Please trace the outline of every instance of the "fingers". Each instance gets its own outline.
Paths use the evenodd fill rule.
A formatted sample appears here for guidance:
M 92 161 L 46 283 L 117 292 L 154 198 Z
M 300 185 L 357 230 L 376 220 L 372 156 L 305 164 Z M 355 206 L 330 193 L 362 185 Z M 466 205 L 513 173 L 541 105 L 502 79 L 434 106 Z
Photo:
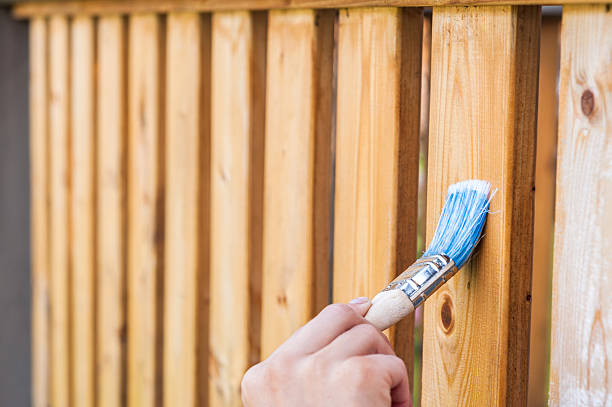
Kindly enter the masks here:
M 308 354 L 316 352 L 329 344 L 337 337 L 356 325 L 367 323 L 363 316 L 371 304 L 366 298 L 366 302 L 347 304 L 333 304 L 329 305 L 314 318 L 303 327 L 298 330 L 286 344 L 294 349 L 299 353 Z
M 329 355 L 330 358 L 337 359 L 345 359 L 354 356 L 373 354 L 377 354 L 394 355 L 393 350 L 387 338 L 371 324 L 367 323 L 364 323 L 354 326 L 334 339 L 331 344 L 321 351 Z
M 372 354 L 363 357 L 369 361 L 373 366 L 373 370 L 383 377 L 388 384 L 391 391 L 392 407 L 412 407 L 412 397 L 410 391 L 409 381 L 405 364 L 401 359 L 393 355 Z

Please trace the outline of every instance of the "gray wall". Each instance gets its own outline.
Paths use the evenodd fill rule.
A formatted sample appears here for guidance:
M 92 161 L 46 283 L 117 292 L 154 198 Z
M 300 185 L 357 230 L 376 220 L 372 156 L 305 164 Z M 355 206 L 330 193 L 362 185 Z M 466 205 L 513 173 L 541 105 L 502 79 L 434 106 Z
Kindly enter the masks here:
M 15 407 L 30 405 L 30 278 L 29 177 L 28 114 L 28 30 L 26 22 L 13 20 L 8 9 L 0 7 L 0 406 Z

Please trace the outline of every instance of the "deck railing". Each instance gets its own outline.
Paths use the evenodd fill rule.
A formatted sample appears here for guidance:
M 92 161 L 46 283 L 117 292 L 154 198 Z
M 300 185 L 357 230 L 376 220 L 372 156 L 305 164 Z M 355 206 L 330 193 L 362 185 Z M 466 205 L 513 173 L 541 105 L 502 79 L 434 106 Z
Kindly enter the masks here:
M 554 76 L 554 67 L 540 70 L 541 6 L 551 1 L 438 1 L 264 0 L 98 1 L 28 2 L 15 6 L 14 15 L 31 20 L 31 131 L 33 260 L 33 393 L 35 406 L 240 406 L 240 380 L 247 367 L 264 357 L 328 303 L 374 294 L 415 259 L 417 252 L 417 215 L 420 160 L 427 159 L 427 238 L 431 237 L 448 184 L 467 178 L 488 179 L 497 191 L 478 256 L 424 305 L 422 405 L 523 405 L 527 403 L 539 72 Z M 608 374 L 612 351 L 612 279 L 609 259 L 612 198 L 612 13 L 606 4 L 570 4 L 563 7 L 561 49 L 550 400 L 551 405 L 608 405 L 612 399 L 612 375 Z M 429 139 L 426 157 L 419 156 L 423 23 L 423 6 L 434 6 L 431 16 Z M 388 333 L 413 378 L 413 320 L 407 319 Z M 554 79 L 542 76 L 539 81 L 550 85 L 539 97 L 547 103 L 548 124 L 555 121 Z M 554 156 L 554 130 L 548 129 L 547 138 L 537 165 Z M 543 176 L 543 196 L 553 199 L 553 177 Z M 542 242 L 552 232 L 544 221 Z M 544 206 L 542 218 L 552 220 L 552 212 Z M 557 37 L 545 33 L 548 45 L 553 46 Z

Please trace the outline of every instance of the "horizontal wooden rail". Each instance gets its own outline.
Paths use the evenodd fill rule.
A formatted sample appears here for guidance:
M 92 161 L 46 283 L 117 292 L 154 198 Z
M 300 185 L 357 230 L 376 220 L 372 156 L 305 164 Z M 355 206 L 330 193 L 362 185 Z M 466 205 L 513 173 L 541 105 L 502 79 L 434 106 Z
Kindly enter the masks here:
M 88 0 L 82 1 L 73 0 L 69 1 L 36 1 L 21 3 L 14 6 L 13 13 L 16 18 L 27 18 L 35 16 L 59 14 L 66 15 L 86 14 L 91 15 L 125 14 L 146 13 L 165 13 L 181 11 L 198 11 L 203 12 L 212 11 L 247 10 L 290 9 L 309 8 L 321 9 L 336 8 L 385 6 L 390 7 L 419 7 L 453 5 L 546 5 L 607 3 L 607 0 L 174 0 L 133 0 L 129 1 L 117 0 Z

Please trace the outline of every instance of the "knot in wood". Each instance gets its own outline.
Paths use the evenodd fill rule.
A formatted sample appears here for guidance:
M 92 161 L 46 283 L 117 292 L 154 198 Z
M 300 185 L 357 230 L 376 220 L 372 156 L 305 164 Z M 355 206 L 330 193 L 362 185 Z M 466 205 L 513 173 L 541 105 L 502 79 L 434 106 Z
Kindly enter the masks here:
M 593 93 L 589 90 L 588 89 L 583 92 L 583 93 L 581 97 L 581 107 L 582 111 L 585 116 L 590 116 L 594 109 L 594 97 Z
M 443 298 L 440 314 L 441 316 L 441 320 L 444 332 L 448 334 L 451 332 L 454 325 L 454 320 L 452 299 L 448 295 L 444 295 Z

